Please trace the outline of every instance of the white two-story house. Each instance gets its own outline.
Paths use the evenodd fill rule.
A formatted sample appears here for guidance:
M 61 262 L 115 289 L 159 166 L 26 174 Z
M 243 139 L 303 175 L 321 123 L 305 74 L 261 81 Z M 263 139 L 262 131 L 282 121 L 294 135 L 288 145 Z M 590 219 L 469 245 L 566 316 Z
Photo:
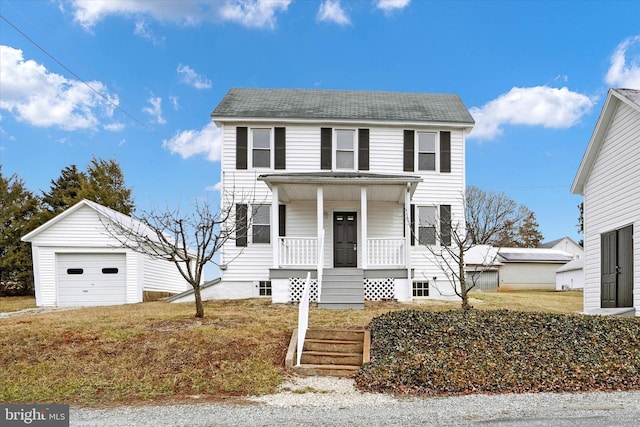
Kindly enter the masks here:
M 223 134 L 222 173 L 222 203 L 233 203 L 235 238 L 227 242 L 220 253 L 221 273 L 218 295 L 237 298 L 271 295 L 273 302 L 299 301 L 308 272 L 313 280 L 312 299 L 327 307 L 359 307 L 366 300 L 394 299 L 404 301 L 417 297 L 437 297 L 454 294 L 451 286 L 426 245 L 436 248 L 450 244 L 450 229 L 453 223 L 464 227 L 465 139 L 475 122 L 458 95 L 333 90 L 261 89 L 236 89 L 229 91 L 210 115 Z M 322 289 L 318 296 L 318 281 Z

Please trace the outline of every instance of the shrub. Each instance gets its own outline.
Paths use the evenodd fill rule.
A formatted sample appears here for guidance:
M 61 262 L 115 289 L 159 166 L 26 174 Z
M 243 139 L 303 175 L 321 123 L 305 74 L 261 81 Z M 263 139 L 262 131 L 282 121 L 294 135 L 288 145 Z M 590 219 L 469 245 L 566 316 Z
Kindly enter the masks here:
M 432 395 L 442 394 L 548 392 L 640 389 L 640 323 L 637 319 L 519 312 L 505 310 L 433 312 L 407 310 L 387 313 L 373 319 L 371 325 L 372 344 L 371 361 L 356 376 L 356 383 L 361 390 Z

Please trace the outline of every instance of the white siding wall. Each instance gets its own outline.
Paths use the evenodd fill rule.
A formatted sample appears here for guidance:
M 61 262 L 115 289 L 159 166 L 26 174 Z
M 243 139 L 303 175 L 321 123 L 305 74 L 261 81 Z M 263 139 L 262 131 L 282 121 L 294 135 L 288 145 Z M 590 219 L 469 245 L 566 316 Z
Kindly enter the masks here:
M 186 290 L 191 289 L 191 285 L 183 278 L 175 264 L 166 261 L 154 259 L 147 257 L 143 257 L 144 269 L 144 279 L 140 282 L 144 284 L 144 291 L 180 293 Z
M 418 175 L 425 180 L 419 184 L 411 203 L 417 206 L 438 206 L 443 204 L 452 205 L 452 219 L 460 221 L 460 226 L 464 228 L 463 195 L 465 185 L 464 162 L 464 147 L 465 139 L 463 131 L 456 129 L 422 127 L 411 129 L 431 131 L 451 130 L 451 173 L 427 172 L 403 172 L 403 127 L 360 126 L 354 125 L 353 129 L 370 128 L 370 173 Z M 222 163 L 224 191 L 245 195 L 252 194 L 254 198 L 264 203 L 271 203 L 271 192 L 263 182 L 256 182 L 257 176 L 264 173 L 291 172 L 320 172 L 320 127 L 346 127 L 329 124 L 313 126 L 293 124 L 277 124 L 286 127 L 286 171 L 270 170 L 235 170 L 236 124 L 223 126 L 223 152 Z M 268 280 L 268 271 L 272 264 L 272 254 L 270 245 L 252 245 L 250 236 L 247 248 L 237 248 L 234 241 L 228 242 L 223 249 L 221 257 L 222 263 L 228 263 L 227 269 L 222 271 L 223 281 Z M 368 237 L 401 237 L 403 229 L 403 204 L 380 204 L 369 200 Z M 316 200 L 307 202 L 296 202 L 287 206 L 287 236 L 314 236 L 316 232 Z M 359 198 L 351 202 L 347 201 L 335 202 L 325 200 L 324 206 L 325 244 L 325 267 L 333 266 L 332 233 L 333 211 L 357 211 L 361 223 Z M 442 270 L 429 259 L 426 249 L 416 246 L 410 251 L 416 280 L 435 277 L 444 278 Z M 263 124 L 241 123 L 237 126 L 258 127 L 265 128 Z M 362 248 L 361 235 L 358 231 L 358 247 Z M 435 163 L 439 166 L 439 153 Z M 359 264 L 363 252 L 359 251 Z M 445 281 L 442 288 L 448 286 Z
M 554 290 L 556 282 L 556 272 L 563 264 L 524 263 L 506 263 L 500 267 L 499 274 L 499 290 L 503 291 L 533 289 L 539 289 Z
M 634 255 L 634 306 L 640 308 L 640 114 L 622 102 L 611 124 L 584 188 L 585 270 L 584 309 L 588 311 L 600 308 L 600 234 L 633 224 Z

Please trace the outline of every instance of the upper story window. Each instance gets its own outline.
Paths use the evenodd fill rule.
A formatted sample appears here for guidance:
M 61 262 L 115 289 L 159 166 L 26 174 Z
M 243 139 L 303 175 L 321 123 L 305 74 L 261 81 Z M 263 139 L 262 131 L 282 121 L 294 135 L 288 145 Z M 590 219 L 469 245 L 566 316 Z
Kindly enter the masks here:
M 271 129 L 251 129 L 252 143 L 252 168 L 271 168 Z
M 336 130 L 335 133 L 336 137 L 335 152 L 335 160 L 336 169 L 347 169 L 351 170 L 355 169 L 355 130 Z
M 436 132 L 418 132 L 417 135 L 418 139 L 417 162 L 419 171 L 436 171 Z

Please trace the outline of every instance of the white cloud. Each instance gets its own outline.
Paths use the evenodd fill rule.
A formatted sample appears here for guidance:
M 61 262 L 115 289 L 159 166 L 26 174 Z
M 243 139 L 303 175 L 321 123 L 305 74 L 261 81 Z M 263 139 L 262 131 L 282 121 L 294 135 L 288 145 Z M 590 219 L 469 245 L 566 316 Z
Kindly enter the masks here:
M 346 25 L 350 24 L 350 20 L 345 12 L 342 7 L 339 0 L 326 0 L 321 3 L 317 16 L 318 20 L 323 21 L 332 22 L 336 23 L 340 25 Z
M 160 40 L 156 37 L 154 33 L 149 26 L 148 22 L 142 19 L 140 19 L 135 22 L 134 34 L 140 36 L 145 39 L 156 45 L 160 44 Z
M 223 187 L 222 184 L 222 182 L 219 182 L 213 185 L 209 186 L 208 185 L 205 189 L 206 191 L 217 192 L 221 192 Z
M 292 0 L 227 0 L 221 9 L 220 14 L 223 19 L 237 22 L 247 27 L 265 28 L 274 28 L 276 20 L 275 15 L 278 10 L 286 11 Z
M 402 9 L 409 5 L 411 0 L 378 0 L 376 3 L 376 7 L 383 10 L 387 12 L 398 9 Z
M 540 126 L 548 128 L 568 128 L 576 124 L 593 106 L 596 101 L 585 95 L 571 91 L 564 87 L 560 89 L 542 86 L 522 88 L 514 87 L 508 92 L 480 107 L 472 107 L 470 111 L 476 122 L 475 126 L 469 137 L 484 140 L 490 140 L 502 134 L 504 125 L 517 125 Z
M 2 82 L 2 97 L 0 101 L 0 110 L 6 110 L 20 120 L 39 127 L 57 127 L 67 130 L 89 129 L 97 126 L 100 122 L 99 115 L 107 118 L 112 116 L 114 108 L 119 102 L 117 95 L 110 95 L 105 85 L 97 81 L 84 83 L 77 80 L 68 80 L 64 76 L 50 72 L 42 65 L 32 60 L 25 60 L 22 51 L 8 46 L 0 45 L 0 82 Z
M 636 89 L 640 89 L 640 35 L 636 35 L 628 38 L 619 44 L 611 57 L 611 65 L 605 77 L 605 82 L 609 85 L 613 87 Z
M 167 122 L 163 116 L 162 111 L 162 98 L 158 97 L 152 97 L 148 99 L 150 106 L 144 107 L 142 111 L 148 115 L 152 116 L 151 121 L 153 123 L 161 124 L 165 124 Z
M 185 65 L 179 64 L 177 71 L 181 77 L 181 81 L 195 88 L 200 90 L 204 89 L 208 89 L 212 87 L 212 82 L 204 76 L 199 75 L 190 67 Z
M 179 110 L 180 108 L 179 100 L 177 96 L 169 96 L 169 98 L 174 109 L 175 110 Z
M 263 27 L 274 28 L 276 20 L 275 16 L 278 11 L 286 11 L 292 0 L 220 0 L 216 1 L 206 0 L 156 1 L 124 0 L 73 0 L 71 4 L 74 20 L 87 30 L 91 30 L 101 20 L 109 16 L 116 15 L 127 17 L 149 16 L 159 21 L 173 22 L 185 25 L 197 25 L 203 22 L 214 22 L 222 20 L 234 21 L 248 27 Z M 140 35 L 150 34 L 143 30 Z
M 173 138 L 163 141 L 163 147 L 173 153 L 177 153 L 184 159 L 197 155 L 205 155 L 207 159 L 213 162 L 220 160 L 222 143 L 222 134 L 221 129 L 217 127 L 214 123 L 210 123 L 199 131 L 193 130 L 189 130 L 178 133 Z
M 110 123 L 103 126 L 104 129 L 109 131 L 116 132 L 122 131 L 125 127 L 123 123 L 117 123 L 113 122 L 115 123 Z

